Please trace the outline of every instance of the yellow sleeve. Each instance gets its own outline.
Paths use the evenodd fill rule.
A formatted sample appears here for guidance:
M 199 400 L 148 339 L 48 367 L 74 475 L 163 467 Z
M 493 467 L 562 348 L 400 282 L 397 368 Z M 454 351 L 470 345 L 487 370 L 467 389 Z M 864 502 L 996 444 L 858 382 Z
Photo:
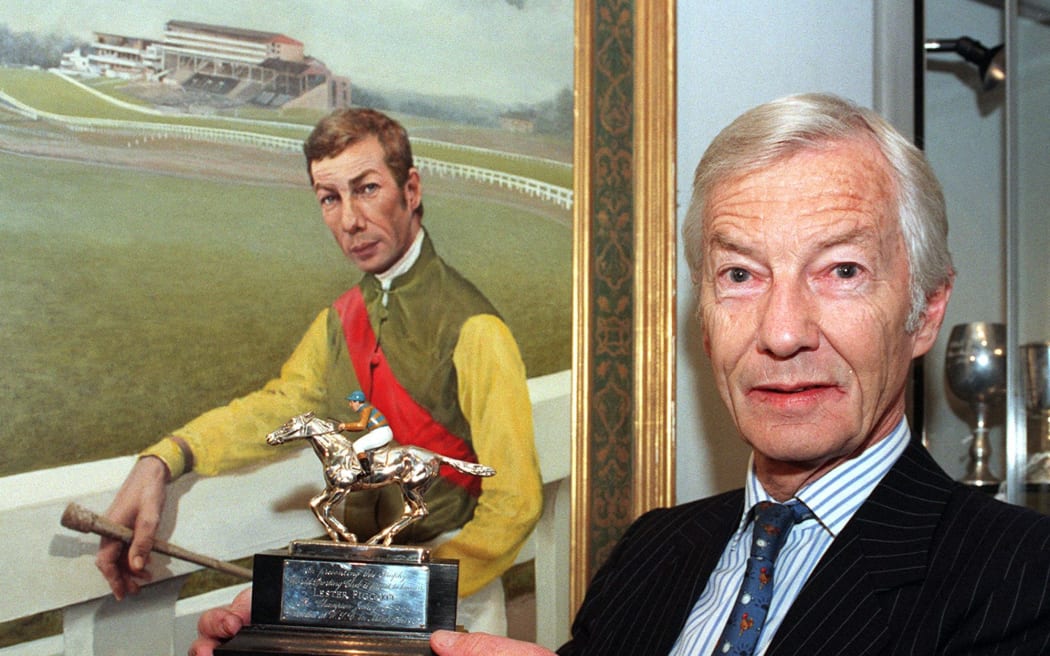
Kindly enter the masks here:
M 290 357 L 282 367 L 279 377 L 268 382 L 262 389 L 235 400 L 226 406 L 209 411 L 172 433 L 187 443 L 192 455 L 192 471 L 205 475 L 213 475 L 260 461 L 285 455 L 287 451 L 266 444 L 265 436 L 295 415 L 320 408 L 326 400 L 325 369 L 331 356 L 327 333 L 328 309 L 325 309 L 313 322 Z M 188 464 L 177 444 L 168 437 L 143 451 L 140 455 L 154 455 L 164 461 L 175 478 L 184 473 Z
M 467 596 L 479 590 L 509 569 L 542 513 L 542 482 L 534 440 L 531 402 L 529 398 L 524 366 L 516 343 L 507 326 L 495 315 L 479 315 L 469 319 L 462 328 L 453 356 L 458 379 L 458 398 L 464 415 L 470 424 L 473 446 L 480 462 L 493 467 L 497 475 L 482 479 L 482 491 L 473 517 L 454 538 L 434 549 L 434 557 L 458 559 L 460 563 L 459 596 Z

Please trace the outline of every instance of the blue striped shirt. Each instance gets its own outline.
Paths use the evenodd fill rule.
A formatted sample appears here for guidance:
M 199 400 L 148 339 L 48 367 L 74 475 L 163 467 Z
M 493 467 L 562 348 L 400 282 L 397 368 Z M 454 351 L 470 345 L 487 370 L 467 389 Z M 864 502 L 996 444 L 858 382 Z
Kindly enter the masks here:
M 772 602 L 755 653 L 763 654 L 787 612 L 820 559 L 843 528 L 904 451 L 910 439 L 910 432 L 906 420 L 902 420 L 889 435 L 864 451 L 860 456 L 846 461 L 801 489 L 794 497 L 806 504 L 815 516 L 796 525 L 788 535 L 786 542 L 777 558 Z M 749 521 L 749 511 L 758 502 L 772 499 L 756 479 L 752 459 L 745 487 L 745 503 L 740 525 L 727 544 L 702 593 L 693 608 L 671 652 L 671 656 L 711 655 L 734 605 L 742 581 L 750 549 L 753 523 Z

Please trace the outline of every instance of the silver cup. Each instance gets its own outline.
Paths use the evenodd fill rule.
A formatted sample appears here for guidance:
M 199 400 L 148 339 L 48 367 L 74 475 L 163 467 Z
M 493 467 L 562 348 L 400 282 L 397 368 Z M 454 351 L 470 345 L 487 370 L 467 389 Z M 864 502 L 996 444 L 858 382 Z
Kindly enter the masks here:
M 970 459 L 967 470 L 960 482 L 975 486 L 998 486 L 1002 480 L 990 470 L 989 462 L 991 451 L 988 435 L 987 422 L 990 409 L 1005 397 L 1007 383 L 1005 350 L 1006 330 L 1003 324 L 983 322 L 973 322 L 954 326 L 951 331 L 946 351 L 946 378 L 952 393 L 971 407 L 975 414 L 976 420 L 969 453 Z
M 1035 342 L 1025 344 L 1021 347 L 1026 411 L 1027 417 L 1027 445 L 1029 457 L 1028 461 L 1027 480 L 1032 483 L 1050 483 L 1050 369 L 1047 364 L 1050 359 L 1050 342 Z

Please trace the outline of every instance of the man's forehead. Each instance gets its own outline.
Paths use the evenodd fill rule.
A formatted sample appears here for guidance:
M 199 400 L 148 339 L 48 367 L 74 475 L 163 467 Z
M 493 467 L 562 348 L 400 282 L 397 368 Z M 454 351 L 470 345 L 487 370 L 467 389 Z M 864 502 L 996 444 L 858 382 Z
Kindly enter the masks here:
M 315 179 L 335 174 L 343 178 L 356 178 L 371 172 L 389 171 L 385 158 L 385 152 L 377 137 L 372 134 L 364 139 L 353 142 L 337 154 L 325 158 L 314 160 L 310 163 L 310 170 Z
M 813 226 L 807 229 L 803 227 L 792 236 L 805 244 L 807 250 L 818 251 L 825 250 L 839 246 L 852 245 L 864 248 L 877 248 L 884 240 L 892 224 L 885 221 L 872 221 L 866 222 L 842 220 L 819 226 Z M 738 224 L 719 223 L 705 232 L 704 249 L 709 252 L 728 251 L 747 254 L 755 251 L 758 244 L 767 245 L 768 235 L 761 235 Z M 789 244 L 777 242 L 776 246 L 786 246 Z
M 704 247 L 730 247 L 748 241 L 752 232 L 771 230 L 770 223 L 786 229 L 785 234 L 799 233 L 808 240 L 827 245 L 875 240 L 888 231 L 898 229 L 895 183 L 886 160 L 874 144 L 866 140 L 833 143 L 824 147 L 799 150 L 766 166 L 731 176 L 714 185 L 706 199 L 703 215 Z

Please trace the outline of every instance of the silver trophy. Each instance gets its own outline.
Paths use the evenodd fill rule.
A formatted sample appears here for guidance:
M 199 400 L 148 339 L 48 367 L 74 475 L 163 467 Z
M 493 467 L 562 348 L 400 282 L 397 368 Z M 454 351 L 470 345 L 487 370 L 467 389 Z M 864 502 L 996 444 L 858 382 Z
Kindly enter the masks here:
M 435 629 L 456 629 L 459 564 L 456 560 L 432 558 L 429 548 L 391 545 L 397 533 L 429 514 L 424 494 L 439 477 L 444 464 L 463 474 L 488 478 L 496 473 L 491 467 L 441 455 L 421 447 L 391 443 L 374 449 L 369 467 L 363 467 L 354 442 L 342 434 L 347 425 L 306 413 L 294 417 L 265 438 L 274 447 L 296 440 L 309 441 L 323 466 L 325 489 L 308 504 L 330 539 L 293 541 L 287 549 L 258 552 L 253 559 L 251 622 L 228 642 L 213 650 L 216 656 L 337 656 L 433 656 L 428 638 Z M 402 515 L 363 544 L 333 513 L 333 507 L 350 493 L 377 489 L 390 485 L 400 490 L 403 503 Z
M 1004 398 L 1007 384 L 1005 347 L 1006 333 L 1004 324 L 981 322 L 973 322 L 954 326 L 950 334 L 946 352 L 946 378 L 952 393 L 971 407 L 976 417 L 969 453 L 970 459 L 966 473 L 961 480 L 964 484 L 980 487 L 997 487 L 1001 481 L 991 470 L 989 464 L 991 451 L 987 425 L 990 409 Z
M 1022 360 L 1027 421 L 1027 445 L 1029 457 L 1026 479 L 1029 483 L 1050 484 L 1050 369 L 1047 364 L 1050 359 L 1050 342 L 1033 342 L 1022 346 Z

